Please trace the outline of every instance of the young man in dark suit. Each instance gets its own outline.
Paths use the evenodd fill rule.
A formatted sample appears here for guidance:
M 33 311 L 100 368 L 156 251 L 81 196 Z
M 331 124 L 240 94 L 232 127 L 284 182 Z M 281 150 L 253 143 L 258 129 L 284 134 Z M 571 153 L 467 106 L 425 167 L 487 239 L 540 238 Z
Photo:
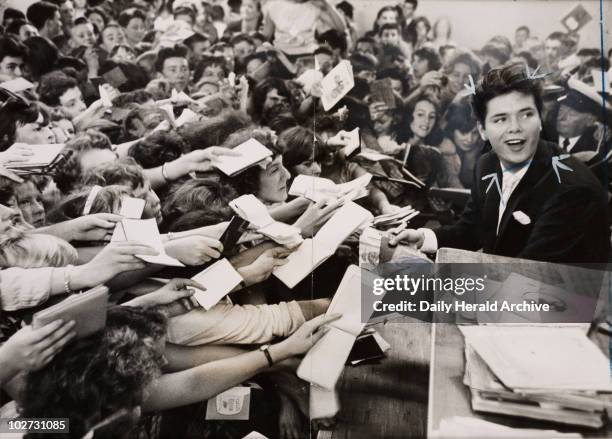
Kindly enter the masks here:
M 540 139 L 542 124 L 541 114 L 542 102 L 538 82 L 527 77 L 523 66 L 513 65 L 491 70 L 479 85 L 473 98 L 473 108 L 479 120 L 479 130 L 484 139 L 490 143 L 492 151 L 483 155 L 476 166 L 470 199 L 460 219 L 455 225 L 433 229 L 406 230 L 390 240 L 391 246 L 402 240 L 426 252 L 432 252 L 441 247 L 452 247 L 473 250 L 483 249 L 487 253 L 513 257 L 563 263 L 602 263 L 607 261 L 610 244 L 606 204 L 606 193 L 592 173 L 585 165 L 571 157 L 561 158 L 562 152 L 554 145 Z M 554 167 L 553 163 L 561 163 L 565 167 Z

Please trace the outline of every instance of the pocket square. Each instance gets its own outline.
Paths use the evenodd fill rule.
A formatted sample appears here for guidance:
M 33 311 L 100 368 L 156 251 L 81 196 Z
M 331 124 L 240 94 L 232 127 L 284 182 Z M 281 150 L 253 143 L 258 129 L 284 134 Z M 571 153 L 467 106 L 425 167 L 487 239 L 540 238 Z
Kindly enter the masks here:
M 520 211 L 516 211 L 512 214 L 514 218 L 514 219 L 520 223 L 522 225 L 527 225 L 531 223 L 531 219 L 524 212 Z

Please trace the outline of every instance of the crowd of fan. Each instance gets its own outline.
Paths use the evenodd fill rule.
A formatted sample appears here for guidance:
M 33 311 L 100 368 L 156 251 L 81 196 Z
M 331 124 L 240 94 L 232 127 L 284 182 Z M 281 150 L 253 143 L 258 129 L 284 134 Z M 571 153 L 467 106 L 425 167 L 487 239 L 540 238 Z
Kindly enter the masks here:
M 242 289 L 206 312 L 192 300 L 193 275 L 224 252 L 219 239 L 233 214 L 228 202 L 243 194 L 253 194 L 268 207 L 273 219 L 297 226 L 304 237 L 312 236 L 336 207 L 287 196 L 292 180 L 300 174 L 324 177 L 339 183 L 348 182 L 368 172 L 382 177 L 370 183 L 368 197 L 359 202 L 378 216 L 410 204 L 422 212 L 413 222 L 447 222 L 456 214 L 452 203 L 429 196 L 428 188 L 471 188 L 473 168 L 486 146 L 479 133 L 466 85 L 498 66 L 514 62 L 545 73 L 544 137 L 589 163 L 603 163 L 609 138 L 599 102 L 571 84 L 593 86 L 592 69 L 609 70 L 609 59 L 597 48 L 581 47 L 578 34 L 555 32 L 540 39 L 522 25 L 511 38 L 496 34 L 482 47 L 463 47 L 453 42 L 450 19 L 418 16 L 417 0 L 380 8 L 371 30 L 356 28 L 352 5 L 346 1 L 333 5 L 326 0 L 230 0 L 226 3 L 189 0 L 53 0 L 36 2 L 23 11 L 5 9 L 0 40 L 0 83 L 24 77 L 34 86 L 16 94 L 0 88 L 0 266 L 0 381 L 3 401 L 27 418 L 70 418 L 71 436 L 82 437 L 92 426 L 124 408 L 134 416 L 112 436 L 240 437 L 256 428 L 204 421 L 200 403 L 248 379 L 258 382 L 266 404 L 259 404 L 257 429 L 270 437 L 297 438 L 308 432 L 308 395 L 295 374 L 295 357 L 306 352 L 323 332 L 316 330 L 331 318 L 322 316 L 346 266 L 356 261 L 356 241 L 347 242 L 334 258 L 315 271 L 315 277 L 290 291 L 269 275 L 292 251 L 267 240 L 240 246 L 227 257 L 244 279 Z M 73 323 L 57 321 L 34 331 L 28 323 L 32 314 L 67 295 L 102 284 L 110 286 L 114 303 L 104 332 L 75 341 Z M 147 263 L 134 255 L 156 254 L 155 250 L 138 242 L 109 242 L 125 196 L 146 200 L 143 218 L 155 218 L 163 235 L 165 252 L 190 268 L 173 270 Z M 252 137 L 275 153 L 265 168 L 255 166 L 231 178 L 214 169 L 215 162 Z M 314 70 L 325 76 L 342 58 L 351 62 L 356 86 L 328 112 L 321 107 L 321 82 L 308 80 Z M 9 168 L 30 153 L 27 145 L 65 143 L 64 159 L 47 175 L 16 176 Z M 402 166 L 343 155 L 348 132 L 359 127 L 362 148 L 397 158 L 426 188 L 404 183 Z M 391 82 L 395 105 L 378 101 L 370 94 L 370 84 L 387 77 Z M 275 367 L 253 346 L 268 343 Z M 174 121 L 187 108 L 198 117 L 180 125 Z M 149 277 L 171 278 L 160 289 Z M 577 147 L 586 132 L 591 140 Z

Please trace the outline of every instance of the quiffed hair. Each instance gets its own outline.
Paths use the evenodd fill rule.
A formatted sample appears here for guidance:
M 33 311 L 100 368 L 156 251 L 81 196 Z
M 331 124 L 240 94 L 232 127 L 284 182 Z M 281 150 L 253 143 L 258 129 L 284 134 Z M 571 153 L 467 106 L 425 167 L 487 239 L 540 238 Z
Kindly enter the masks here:
M 494 98 L 514 91 L 533 96 L 538 111 L 541 115 L 542 107 L 541 87 L 539 81 L 529 78 L 522 63 L 517 63 L 493 69 L 486 74 L 476 88 L 476 92 L 472 99 L 472 103 L 474 112 L 479 120 L 484 126 L 487 112 L 487 103 Z
M 166 59 L 171 58 L 183 58 L 188 59 L 189 49 L 185 46 L 181 44 L 177 44 L 170 47 L 162 47 L 159 51 L 157 55 L 155 62 L 155 68 L 157 72 L 161 72 L 163 68 Z
M 26 13 L 27 18 L 38 30 L 42 29 L 45 25 L 47 21 L 53 18 L 56 12 L 59 12 L 59 8 L 55 4 L 45 1 L 39 1 L 29 6 Z

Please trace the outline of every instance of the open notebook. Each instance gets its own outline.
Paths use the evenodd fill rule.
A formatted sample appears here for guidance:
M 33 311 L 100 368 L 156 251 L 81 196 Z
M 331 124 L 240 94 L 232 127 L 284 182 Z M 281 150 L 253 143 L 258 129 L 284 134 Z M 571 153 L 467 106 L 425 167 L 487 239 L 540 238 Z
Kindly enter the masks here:
M 256 231 L 280 244 L 292 247 L 300 244 L 302 240 L 299 229 L 293 226 L 280 222 L 274 220 L 270 215 L 266 206 L 253 195 L 244 195 L 231 201 L 229 204 L 236 214 L 253 225 Z
M 376 276 L 354 265 L 350 265 L 347 269 L 327 311 L 326 315 L 340 313 L 342 317 L 328 325 L 329 330 L 310 350 L 303 359 L 297 371 L 299 377 L 311 383 L 329 390 L 333 389 L 342 371 L 356 339 L 366 325 L 361 320 L 361 292 L 362 282 L 372 281 L 366 277 Z
M 233 149 L 233 151 L 241 154 L 238 156 L 219 156 L 215 166 L 226 175 L 230 177 L 236 175 L 253 166 L 263 162 L 269 157 L 273 155 L 271 151 L 255 139 L 252 138 Z
M 338 199 L 343 198 L 347 201 L 358 199 L 368 195 L 367 186 L 372 178 L 371 174 L 367 173 L 358 178 L 346 183 L 340 184 L 336 184 L 331 180 L 324 178 L 305 175 L 298 175 L 294 180 L 288 194 L 295 196 L 302 196 L 316 202 L 327 199 Z
M 50 323 L 58 319 L 62 319 L 65 323 L 73 319 L 76 323 L 74 329 L 78 338 L 87 336 L 104 328 L 106 323 L 107 308 L 108 302 L 108 288 L 104 286 L 99 286 L 80 294 L 74 294 L 62 301 L 33 315 L 32 322 L 33 329 L 37 329 Z
M 304 240 L 298 248 L 287 257 L 288 261 L 285 265 L 276 268 L 272 274 L 290 288 L 294 287 L 318 266 L 334 254 L 343 241 L 363 224 L 371 220 L 372 216 L 370 212 L 353 202 L 349 202 L 340 208 L 335 213 L 313 238 Z

